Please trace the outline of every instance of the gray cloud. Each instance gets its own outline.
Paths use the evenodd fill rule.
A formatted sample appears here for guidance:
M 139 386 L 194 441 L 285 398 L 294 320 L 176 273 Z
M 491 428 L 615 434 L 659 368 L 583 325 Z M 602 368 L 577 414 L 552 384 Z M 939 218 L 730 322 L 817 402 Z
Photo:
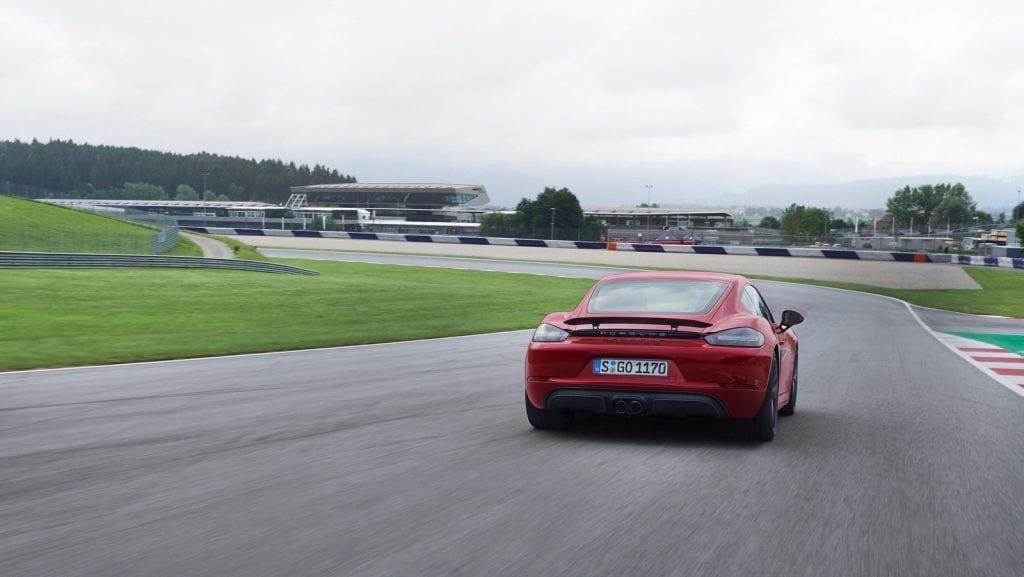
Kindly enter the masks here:
M 0 88 L 6 96 L 0 119 L 0 138 L 59 138 L 187 152 L 199 150 L 327 164 L 366 180 L 455 179 L 460 175 L 489 176 L 513 201 L 524 183 L 541 182 L 569 186 L 593 204 L 610 204 L 657 172 L 661 192 L 701 190 L 740 193 L 767 183 L 799 182 L 829 184 L 844 180 L 925 173 L 1024 174 L 1024 73 L 1017 62 L 1024 42 L 1016 27 L 1024 13 L 1018 2 L 936 3 L 923 1 L 839 3 L 804 0 L 776 2 L 506 2 L 438 1 L 92 2 L 5 0 L 0 3 Z

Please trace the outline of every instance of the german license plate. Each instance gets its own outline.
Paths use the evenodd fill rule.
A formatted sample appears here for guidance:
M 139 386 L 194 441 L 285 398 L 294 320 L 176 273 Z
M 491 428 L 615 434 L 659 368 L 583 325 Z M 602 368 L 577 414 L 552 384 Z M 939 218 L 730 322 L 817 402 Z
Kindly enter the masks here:
M 645 376 L 668 377 L 668 362 L 663 360 L 623 359 L 599 359 L 594 359 L 593 368 L 593 374 L 641 376 Z

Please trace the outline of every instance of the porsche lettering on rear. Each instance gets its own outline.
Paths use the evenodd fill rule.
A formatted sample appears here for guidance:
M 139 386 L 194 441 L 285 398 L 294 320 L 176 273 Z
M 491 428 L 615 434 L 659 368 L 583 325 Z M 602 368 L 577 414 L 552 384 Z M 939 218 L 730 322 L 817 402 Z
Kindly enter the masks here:
M 664 341 L 655 339 L 631 338 L 610 338 L 602 340 L 604 343 L 609 344 L 628 345 L 647 346 L 660 346 L 664 344 Z

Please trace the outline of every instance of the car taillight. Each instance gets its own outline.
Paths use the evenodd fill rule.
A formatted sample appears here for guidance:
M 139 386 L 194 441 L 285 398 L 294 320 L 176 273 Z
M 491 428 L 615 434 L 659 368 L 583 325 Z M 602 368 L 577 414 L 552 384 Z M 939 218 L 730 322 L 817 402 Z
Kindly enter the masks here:
M 756 330 L 748 327 L 737 327 L 739 328 L 728 329 L 720 332 L 705 335 L 705 340 L 710 344 L 718 346 L 749 347 L 759 347 L 763 345 L 765 341 L 764 336 Z
M 560 342 L 565 340 L 569 335 L 569 333 L 555 326 L 543 323 L 538 326 L 533 335 L 532 340 L 535 342 Z

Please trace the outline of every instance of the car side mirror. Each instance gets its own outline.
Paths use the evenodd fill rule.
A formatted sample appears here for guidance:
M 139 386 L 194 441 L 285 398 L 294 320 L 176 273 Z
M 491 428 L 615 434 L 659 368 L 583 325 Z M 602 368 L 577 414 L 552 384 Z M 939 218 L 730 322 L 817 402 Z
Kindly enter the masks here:
M 805 319 L 801 313 L 793 310 L 783 310 L 781 317 L 781 321 L 779 325 L 780 330 L 784 332 L 793 326 L 802 323 Z

